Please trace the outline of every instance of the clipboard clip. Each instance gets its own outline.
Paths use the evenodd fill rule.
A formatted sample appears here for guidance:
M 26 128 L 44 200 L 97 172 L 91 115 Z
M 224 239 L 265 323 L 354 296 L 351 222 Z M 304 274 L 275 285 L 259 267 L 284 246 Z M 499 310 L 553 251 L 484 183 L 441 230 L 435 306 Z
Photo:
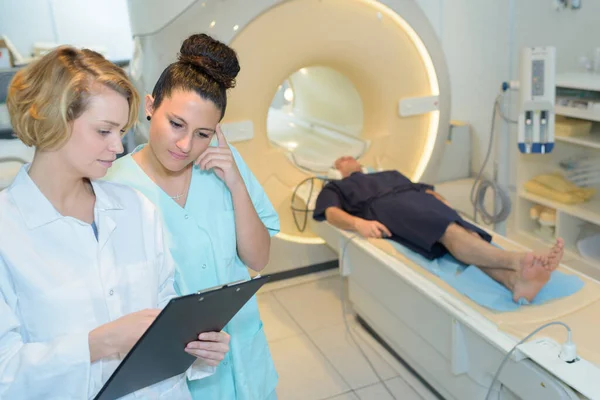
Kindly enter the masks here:
M 233 282 L 223 285 L 221 285 L 210 288 L 204 289 L 196 292 L 196 294 L 200 294 L 217 289 L 235 286 L 250 281 L 248 280 L 240 280 L 238 281 Z M 261 278 L 263 277 L 259 274 L 258 274 L 254 277 L 250 279 L 252 280 Z

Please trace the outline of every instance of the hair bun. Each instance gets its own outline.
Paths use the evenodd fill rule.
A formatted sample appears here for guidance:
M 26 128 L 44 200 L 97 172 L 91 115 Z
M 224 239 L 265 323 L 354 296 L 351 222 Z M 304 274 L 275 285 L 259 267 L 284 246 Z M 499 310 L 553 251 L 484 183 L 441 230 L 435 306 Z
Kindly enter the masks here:
M 192 65 L 213 80 L 226 89 L 235 87 L 235 80 L 240 70 L 238 59 L 235 51 L 226 45 L 205 34 L 194 34 L 186 39 L 182 44 L 178 58 L 180 63 Z

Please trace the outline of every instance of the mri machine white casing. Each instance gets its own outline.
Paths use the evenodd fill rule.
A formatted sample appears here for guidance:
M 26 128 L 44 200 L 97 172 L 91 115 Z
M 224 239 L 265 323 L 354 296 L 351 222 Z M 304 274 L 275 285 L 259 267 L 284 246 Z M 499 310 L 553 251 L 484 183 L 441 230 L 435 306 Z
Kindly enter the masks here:
M 137 51 L 130 69 L 140 91 L 149 94 L 163 69 L 174 60 L 183 40 L 192 33 L 205 32 L 232 46 L 239 55 L 241 68 L 236 87 L 230 93 L 224 122 L 253 121 L 254 139 L 234 144 L 265 189 L 280 216 L 283 231 L 273 239 L 270 262 L 265 271 L 272 273 L 331 261 L 338 258 L 321 239 L 310 232 L 299 233 L 294 225 L 290 208 L 291 194 L 296 184 L 309 175 L 292 164 L 283 150 L 271 144 L 266 136 L 266 124 L 269 107 L 279 85 L 290 75 L 301 68 L 316 65 L 330 67 L 342 73 L 352 81 L 362 98 L 364 107 L 364 138 L 372 144 L 361 162 L 374 166 L 376 157 L 384 167 L 397 169 L 414 178 L 430 179 L 435 176 L 448 133 L 450 112 L 450 90 L 447 70 L 441 46 L 428 20 L 415 2 L 410 0 L 389 0 L 377 2 L 368 0 L 299 0 L 287 1 L 265 0 L 176 0 L 166 3 L 161 0 L 129 0 L 130 15 Z M 410 98 L 428 98 L 432 96 L 437 99 L 437 110 L 408 117 L 399 116 L 400 102 Z M 141 128 L 145 130 L 146 122 L 141 119 Z

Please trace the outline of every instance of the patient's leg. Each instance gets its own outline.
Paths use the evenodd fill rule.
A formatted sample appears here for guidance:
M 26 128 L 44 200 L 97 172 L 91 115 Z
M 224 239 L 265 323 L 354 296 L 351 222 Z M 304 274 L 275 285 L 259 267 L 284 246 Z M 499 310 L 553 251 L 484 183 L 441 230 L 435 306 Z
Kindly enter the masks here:
M 513 292 L 513 298 L 516 302 L 520 297 L 531 301 L 550 278 L 550 273 L 557 268 L 563 256 L 564 246 L 562 239 L 558 239 L 554 247 L 546 251 L 522 253 L 505 251 L 494 246 L 480 238 L 474 238 L 472 233 L 453 222 L 447 229 L 440 241 L 456 259 L 464 263 L 478 266 L 488 275 L 504 285 Z

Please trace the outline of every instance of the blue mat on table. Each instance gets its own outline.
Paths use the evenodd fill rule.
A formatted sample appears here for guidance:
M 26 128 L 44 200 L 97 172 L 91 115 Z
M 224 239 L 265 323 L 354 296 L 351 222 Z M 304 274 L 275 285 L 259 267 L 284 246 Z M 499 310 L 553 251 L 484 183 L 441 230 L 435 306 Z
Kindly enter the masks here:
M 553 300 L 569 296 L 577 292 L 584 286 L 584 282 L 577 276 L 565 274 L 559 271 L 553 271 L 550 279 L 530 304 L 527 300 L 522 299 L 517 303 L 513 301 L 511 291 L 490 277 L 481 270 L 475 266 L 463 264 L 449 254 L 435 260 L 430 260 L 418 254 L 396 242 L 389 240 L 396 250 L 443 280 L 459 292 L 474 301 L 478 304 L 492 310 L 501 312 L 514 311 L 527 304 L 538 305 Z

